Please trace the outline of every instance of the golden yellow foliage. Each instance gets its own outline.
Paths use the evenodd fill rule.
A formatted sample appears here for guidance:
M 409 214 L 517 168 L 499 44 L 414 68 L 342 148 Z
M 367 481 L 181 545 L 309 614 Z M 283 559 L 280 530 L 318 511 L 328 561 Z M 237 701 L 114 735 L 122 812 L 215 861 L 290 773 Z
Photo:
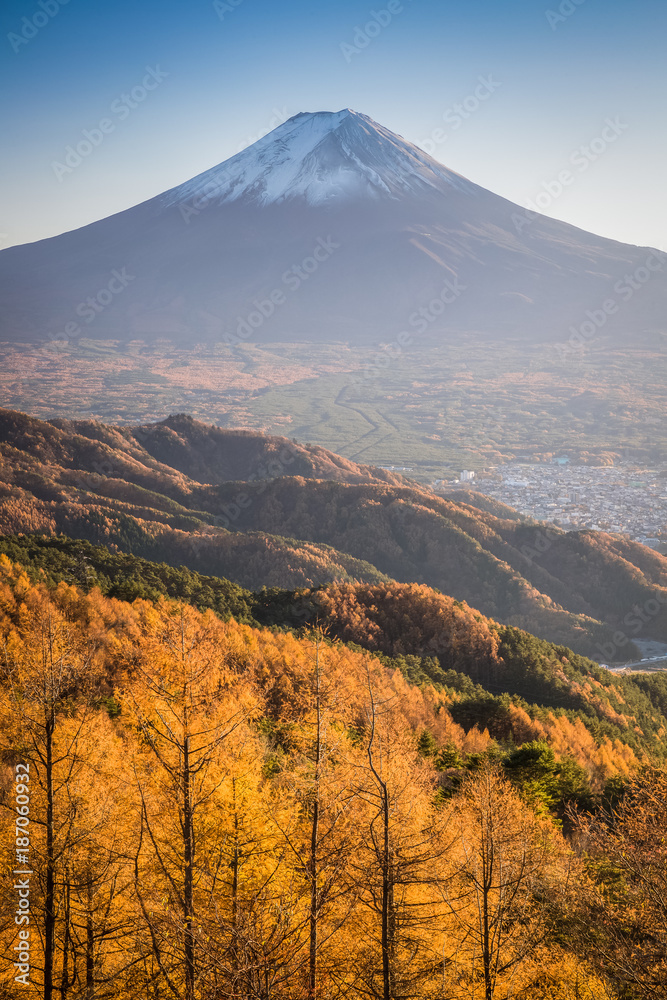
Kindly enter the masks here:
M 536 816 L 504 779 L 484 770 L 448 802 L 441 797 L 441 773 L 418 749 L 419 733 L 466 753 L 483 753 L 491 743 L 487 730 L 464 731 L 450 716 L 451 699 L 431 687 L 417 688 L 370 654 L 328 642 L 319 634 L 303 636 L 240 625 L 171 601 L 122 603 L 63 584 L 48 590 L 0 556 L 1 735 L 0 902 L 6 915 L 15 909 L 15 766 L 23 762 L 30 767 L 32 988 L 47 1000 L 174 998 L 186 1000 L 368 1000 L 544 997 L 603 1000 L 603 984 L 563 950 L 553 929 L 571 904 L 572 871 L 582 877 L 557 828 Z M 513 718 L 528 738 L 547 737 L 605 775 L 619 758 L 632 767 L 631 752 L 608 742 L 596 747 L 584 725 L 551 715 L 538 724 L 516 707 Z M 18 926 L 5 917 L 0 933 L 5 964 L 0 976 L 0 997 L 15 996 L 11 960 Z M 488 634 L 479 641 L 493 657 Z

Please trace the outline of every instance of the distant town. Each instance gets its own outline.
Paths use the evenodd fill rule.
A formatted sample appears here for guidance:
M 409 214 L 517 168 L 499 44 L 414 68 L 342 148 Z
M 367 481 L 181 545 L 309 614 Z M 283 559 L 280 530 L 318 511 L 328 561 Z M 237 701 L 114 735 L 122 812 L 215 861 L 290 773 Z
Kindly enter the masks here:
M 437 492 L 449 492 L 456 488 L 472 489 L 514 508 L 524 515 L 551 522 L 567 530 L 588 528 L 622 534 L 660 551 L 667 551 L 667 470 L 647 470 L 631 465 L 604 467 L 572 465 L 564 455 L 552 464 L 526 464 L 518 462 L 490 468 L 478 474 L 465 470 L 460 473 L 457 481 L 437 480 L 432 485 Z

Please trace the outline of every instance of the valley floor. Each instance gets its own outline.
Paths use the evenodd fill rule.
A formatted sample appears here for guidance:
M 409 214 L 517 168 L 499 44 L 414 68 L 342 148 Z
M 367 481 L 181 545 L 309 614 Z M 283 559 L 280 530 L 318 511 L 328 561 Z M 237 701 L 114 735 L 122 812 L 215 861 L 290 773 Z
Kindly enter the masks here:
M 595 465 L 630 459 L 646 467 L 667 462 L 667 434 L 664 351 L 660 343 L 625 351 L 607 344 L 602 336 L 568 358 L 560 358 L 556 344 L 496 344 L 456 331 L 421 339 L 400 353 L 391 352 L 391 336 L 386 344 L 366 347 L 339 344 L 245 342 L 233 348 L 220 344 L 178 350 L 166 339 L 135 341 L 122 347 L 118 341 L 45 342 L 36 346 L 0 345 L 0 386 L 5 404 L 39 416 L 93 417 L 108 423 L 144 422 L 182 411 L 219 426 L 242 426 L 313 442 L 361 463 L 408 465 L 424 483 L 467 469 L 479 470 L 515 460 L 548 461 L 553 455 L 568 454 L 572 461 Z

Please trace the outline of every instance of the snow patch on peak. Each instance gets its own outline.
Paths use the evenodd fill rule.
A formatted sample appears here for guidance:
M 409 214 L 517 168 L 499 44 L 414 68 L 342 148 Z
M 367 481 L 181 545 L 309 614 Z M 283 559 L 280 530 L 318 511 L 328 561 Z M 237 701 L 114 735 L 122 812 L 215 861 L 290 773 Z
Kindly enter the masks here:
M 472 193 L 477 187 L 439 164 L 420 149 L 374 122 L 371 118 L 347 108 L 337 112 L 299 113 L 230 159 L 166 193 L 161 200 L 163 207 L 190 202 L 199 210 L 211 202 L 220 203 L 241 200 L 267 205 L 298 198 L 312 205 L 361 198 L 399 197 L 408 193 L 424 193 L 425 189 L 442 189 L 443 184 Z

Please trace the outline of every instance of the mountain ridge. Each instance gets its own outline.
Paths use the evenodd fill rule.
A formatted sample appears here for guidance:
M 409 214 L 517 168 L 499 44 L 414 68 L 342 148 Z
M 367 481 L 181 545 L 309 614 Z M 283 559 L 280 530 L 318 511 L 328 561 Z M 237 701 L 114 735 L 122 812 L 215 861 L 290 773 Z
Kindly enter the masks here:
M 166 450 L 161 436 L 167 422 L 156 425 L 157 442 L 147 430 L 144 439 L 160 458 L 188 462 L 180 471 L 151 455 L 127 428 L 106 427 L 94 422 L 44 422 L 0 411 L 0 487 L 3 499 L 0 528 L 6 535 L 21 532 L 63 533 L 153 559 L 228 578 L 253 590 L 265 585 L 293 589 L 337 581 L 377 583 L 391 579 L 405 583 L 428 584 L 494 618 L 591 656 L 610 646 L 619 662 L 631 650 L 634 633 L 626 620 L 634 605 L 645 606 L 663 592 L 667 603 L 667 559 L 635 543 L 602 533 L 550 531 L 548 546 L 538 553 L 534 544 L 543 527 L 517 516 L 504 517 L 504 508 L 485 508 L 436 496 L 414 484 L 387 481 L 347 462 L 330 459 L 316 471 L 339 474 L 340 479 L 305 478 L 299 460 L 312 464 L 314 452 L 297 445 L 295 463 L 262 470 L 252 478 L 223 481 L 221 448 L 251 440 L 273 452 L 275 439 L 222 432 L 183 417 L 172 419 L 180 434 L 175 446 L 168 426 Z M 654 614 L 645 624 L 646 636 L 664 640 L 664 621 Z M 619 627 L 629 631 L 621 647 L 613 641 Z M 184 468 L 199 475 L 199 481 L 188 476 Z

